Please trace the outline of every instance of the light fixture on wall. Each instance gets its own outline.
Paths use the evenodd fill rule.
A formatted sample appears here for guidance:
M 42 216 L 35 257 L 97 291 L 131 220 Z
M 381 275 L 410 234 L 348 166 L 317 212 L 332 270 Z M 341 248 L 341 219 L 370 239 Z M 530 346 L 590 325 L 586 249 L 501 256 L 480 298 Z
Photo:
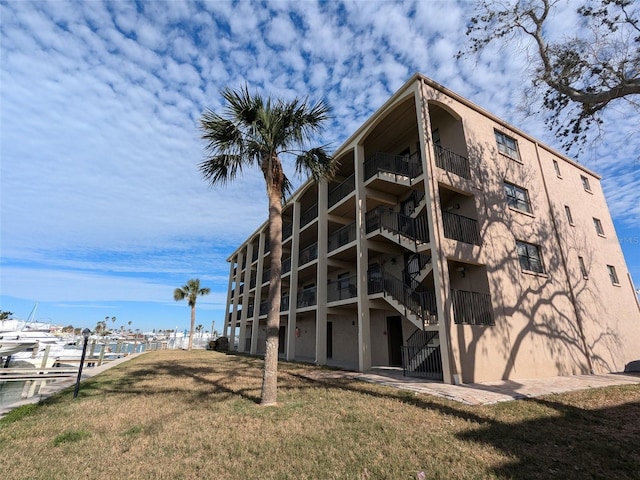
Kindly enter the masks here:
M 460 204 L 458 203 L 453 204 L 446 207 L 447 211 L 459 210 L 460 208 Z

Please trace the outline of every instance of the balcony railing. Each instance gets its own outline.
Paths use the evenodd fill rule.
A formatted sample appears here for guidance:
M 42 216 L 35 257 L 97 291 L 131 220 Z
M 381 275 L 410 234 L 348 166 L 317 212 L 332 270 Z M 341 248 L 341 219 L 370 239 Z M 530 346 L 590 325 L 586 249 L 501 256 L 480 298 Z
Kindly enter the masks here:
M 318 214 L 318 207 L 317 203 L 316 203 L 302 213 L 300 219 L 300 227 L 302 227 L 306 225 L 316 218 Z
M 416 241 L 427 243 L 429 242 L 429 231 L 426 217 L 420 217 L 414 218 L 395 212 L 383 207 L 378 207 L 366 214 L 366 232 L 369 233 L 378 229 L 385 229 L 399 235 L 410 238 Z
M 383 293 L 390 296 L 419 318 L 426 324 L 437 324 L 437 311 L 435 290 L 423 291 L 418 291 L 414 289 L 383 269 L 382 266 L 377 265 L 371 267 L 368 271 L 368 294 Z
M 250 289 L 252 289 L 256 287 L 256 277 L 252 277 L 250 280 Z
M 262 284 L 266 283 L 270 281 L 270 269 L 265 269 L 264 271 L 263 269 L 262 280 Z
M 254 306 L 255 305 L 251 304 L 248 306 L 247 313 L 247 318 L 253 318 L 254 314 Z
M 282 226 L 282 239 L 285 240 L 291 236 L 293 228 L 293 224 L 289 223 Z
M 265 315 L 268 313 L 269 306 L 269 302 L 268 301 L 264 301 L 260 303 L 259 310 L 259 314 L 260 316 Z
M 357 276 L 353 275 L 348 277 L 340 278 L 336 280 L 328 281 L 327 286 L 327 301 L 332 302 L 357 297 L 357 286 L 356 282 Z
M 328 253 L 338 248 L 351 242 L 355 241 L 356 237 L 356 226 L 355 222 L 350 224 L 342 227 L 329 235 L 328 240 Z
M 348 177 L 342 182 L 338 185 L 334 187 L 329 191 L 328 198 L 328 207 L 331 207 L 337 203 L 343 198 L 355 190 L 355 175 L 353 174 Z
M 408 156 L 388 154 L 388 153 L 377 152 L 364 163 L 364 170 L 365 180 L 366 180 L 381 172 L 414 179 L 422 173 L 422 166 L 418 152 Z
M 449 212 L 443 211 L 444 236 L 447 238 L 461 241 L 465 243 L 477 245 L 482 245 L 482 241 L 477 220 Z
M 297 298 L 297 308 L 302 308 L 316 305 L 316 287 L 311 287 L 304 290 L 298 293 Z
M 318 246 L 316 242 L 300 251 L 299 260 L 299 265 L 301 266 L 312 261 L 313 260 L 317 259 L 318 255 Z
M 454 317 L 454 322 L 457 324 L 480 325 L 495 325 L 492 313 L 491 299 L 490 294 L 451 289 Z
M 289 310 L 290 302 L 290 298 L 288 294 L 281 297 L 280 312 L 287 311 Z
M 259 246 L 255 244 L 254 245 L 252 253 L 252 262 L 256 261 L 258 259 L 259 253 Z
M 288 273 L 291 269 L 291 259 L 290 257 L 283 260 L 282 261 L 282 274 Z
M 438 145 L 434 145 L 436 165 L 438 167 L 455 174 L 466 179 L 471 179 L 469 163 L 468 159 L 444 148 Z

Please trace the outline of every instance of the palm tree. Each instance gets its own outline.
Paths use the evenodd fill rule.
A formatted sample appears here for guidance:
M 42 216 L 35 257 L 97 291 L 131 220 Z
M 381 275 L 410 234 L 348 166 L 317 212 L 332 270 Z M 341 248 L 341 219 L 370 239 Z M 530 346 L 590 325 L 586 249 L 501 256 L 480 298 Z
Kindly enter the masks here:
M 181 288 L 176 288 L 174 291 L 174 301 L 180 301 L 186 299 L 188 300 L 188 304 L 191 308 L 191 323 L 189 337 L 188 350 L 191 351 L 193 343 L 193 337 L 195 321 L 195 308 L 197 297 L 209 294 L 210 292 L 210 288 L 200 288 L 200 279 L 191 279 Z
M 207 109 L 200 119 L 202 137 L 207 143 L 207 156 L 199 165 L 203 178 L 213 186 L 230 182 L 247 167 L 257 166 L 264 175 L 269 210 L 270 280 L 268 297 L 267 336 L 261 398 L 261 406 L 274 405 L 277 400 L 277 372 L 281 290 L 282 223 L 282 204 L 284 196 L 291 190 L 291 184 L 284 172 L 280 157 L 283 154 L 296 156 L 296 173 L 309 174 L 317 181 L 332 178 L 336 170 L 336 163 L 322 147 L 303 149 L 329 118 L 329 107 L 321 101 L 313 105 L 297 98 L 290 102 L 263 97 L 258 94 L 251 95 L 246 86 L 238 90 L 224 88 L 221 93 L 228 106 L 222 116 Z

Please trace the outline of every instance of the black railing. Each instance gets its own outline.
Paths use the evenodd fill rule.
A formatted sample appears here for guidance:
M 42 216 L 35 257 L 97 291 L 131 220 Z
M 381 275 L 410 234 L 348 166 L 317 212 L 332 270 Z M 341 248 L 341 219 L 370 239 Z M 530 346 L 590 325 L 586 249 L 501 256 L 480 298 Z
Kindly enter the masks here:
M 252 262 L 256 261 L 258 259 L 259 253 L 259 246 L 255 244 L 254 243 L 252 254 Z
M 290 302 L 290 298 L 288 294 L 281 297 L 280 312 L 287 311 L 289 310 Z
M 395 212 L 383 207 L 379 207 L 367 213 L 365 217 L 366 227 L 366 232 L 369 233 L 378 229 L 385 229 L 395 234 L 406 237 L 418 242 L 425 243 L 429 243 L 429 230 L 426 217 L 420 217 L 414 218 Z
M 262 280 L 262 284 L 266 283 L 270 281 L 270 269 L 265 269 L 264 271 L 263 269 Z
M 266 237 L 265 240 L 264 247 L 264 251 L 263 253 L 267 254 L 270 250 L 270 241 L 268 237 Z
M 297 308 L 302 308 L 316 305 L 316 287 L 310 287 L 312 288 L 307 288 L 300 292 L 298 292 L 297 299 Z
M 406 283 L 413 288 L 417 288 L 418 284 L 415 278 L 419 276 L 424 267 L 432 261 L 432 257 L 428 254 L 415 254 L 409 259 L 409 263 L 413 263 L 417 257 L 417 268 L 413 267 L 416 271 L 408 271 L 406 267 L 403 272 L 403 278 Z
M 469 163 L 468 159 L 464 157 L 435 144 L 434 146 L 436 166 L 466 179 L 471 179 Z
M 348 177 L 342 182 L 336 186 L 330 189 L 328 196 L 328 207 L 331 207 L 347 196 L 349 194 L 354 191 L 355 187 L 355 175 L 353 174 Z
M 356 240 L 356 226 L 355 222 L 340 228 L 328 236 L 328 253 L 342 246 L 352 242 Z
M 301 214 L 300 221 L 300 227 L 302 227 L 306 225 L 316 218 L 318 214 L 318 207 L 317 202 Z
M 293 224 L 289 223 L 282 226 L 282 239 L 284 240 L 288 238 L 292 235 L 293 228 Z
M 414 179 L 423 172 L 419 154 L 416 152 L 410 156 L 396 155 L 378 152 L 365 161 L 364 168 L 365 181 L 366 180 L 381 172 L 384 173 L 390 173 L 395 175 Z
M 269 307 L 269 303 L 268 301 L 264 301 L 260 303 L 259 310 L 259 314 L 260 316 L 265 315 L 268 313 Z
M 443 375 L 440 345 L 436 346 L 402 346 L 403 358 L 403 372 L 405 376 L 411 376 L 439 380 L 443 380 Z
M 317 242 L 300 251 L 299 258 L 299 265 L 301 266 L 314 260 L 318 258 L 318 253 Z
M 423 291 L 418 291 L 414 289 L 383 269 L 382 266 L 377 265 L 371 267 L 368 271 L 368 294 L 383 293 L 390 296 L 403 306 L 422 320 L 425 325 L 438 323 L 435 290 Z
M 492 313 L 491 299 L 490 294 L 451 289 L 454 317 L 454 322 L 457 324 L 480 325 L 495 325 Z
M 252 304 L 250 304 L 247 309 L 247 318 L 253 318 L 254 314 L 254 305 Z
M 250 289 L 252 289 L 256 287 L 256 277 L 252 277 L 250 280 Z
M 348 277 L 340 278 L 336 280 L 327 281 L 327 302 L 331 302 L 358 297 L 357 296 L 357 287 L 356 282 L 357 276 L 353 275 Z
M 290 257 L 283 260 L 282 261 L 282 274 L 288 273 L 291 269 L 291 259 Z
M 465 243 L 477 245 L 482 245 L 482 241 L 477 220 L 471 218 L 445 211 L 443 211 L 443 216 L 444 236 L 447 238 L 461 241 Z

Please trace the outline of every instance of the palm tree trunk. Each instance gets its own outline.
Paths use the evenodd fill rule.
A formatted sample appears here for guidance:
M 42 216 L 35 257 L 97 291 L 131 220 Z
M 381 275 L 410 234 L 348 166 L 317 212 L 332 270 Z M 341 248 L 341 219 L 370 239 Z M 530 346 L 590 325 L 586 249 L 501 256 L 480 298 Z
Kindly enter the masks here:
M 192 350 L 193 340 L 193 334 L 195 322 L 195 306 L 194 304 L 191 308 L 191 325 L 189 335 L 188 350 L 190 351 Z
M 270 268 L 270 282 L 268 295 L 269 309 L 267 317 L 266 347 L 263 380 L 261 396 L 261 405 L 268 406 L 277 403 L 277 376 L 279 341 L 280 309 L 281 299 L 281 268 L 282 246 L 282 216 L 281 189 L 274 186 L 278 182 L 273 182 L 272 187 L 268 192 L 269 200 L 269 234 L 271 263 Z

